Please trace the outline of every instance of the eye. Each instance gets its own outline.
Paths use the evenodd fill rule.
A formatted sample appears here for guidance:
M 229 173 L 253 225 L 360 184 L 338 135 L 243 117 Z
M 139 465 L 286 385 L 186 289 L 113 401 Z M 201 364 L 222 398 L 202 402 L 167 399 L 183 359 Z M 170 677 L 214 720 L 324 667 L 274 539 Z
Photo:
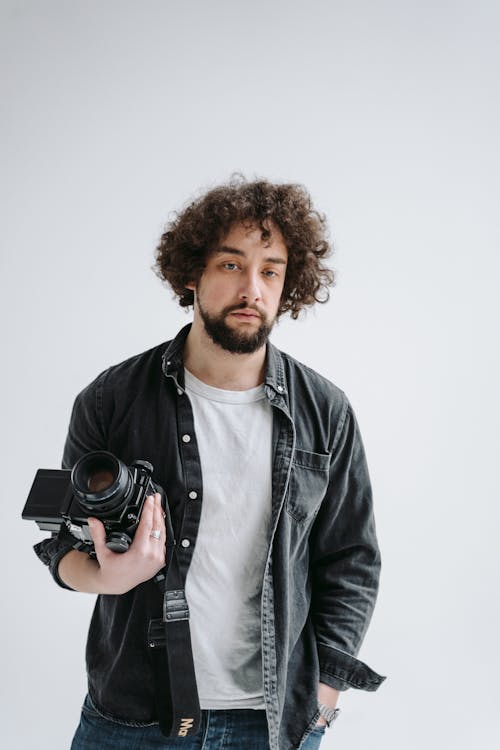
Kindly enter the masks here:
M 226 262 L 223 264 L 223 268 L 224 268 L 231 271 L 236 269 L 238 267 L 236 263 L 232 262 Z
M 268 278 L 271 278 L 278 277 L 278 273 L 276 271 L 272 270 L 267 270 L 262 273 Z

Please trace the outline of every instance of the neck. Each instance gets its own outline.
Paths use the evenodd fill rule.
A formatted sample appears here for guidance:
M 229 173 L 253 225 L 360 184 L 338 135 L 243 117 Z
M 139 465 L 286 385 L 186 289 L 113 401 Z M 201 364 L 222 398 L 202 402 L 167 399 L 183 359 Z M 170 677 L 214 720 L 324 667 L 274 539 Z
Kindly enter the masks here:
M 265 371 L 266 345 L 251 354 L 235 354 L 227 351 L 213 342 L 206 333 L 203 324 L 195 320 L 185 342 L 184 355 L 184 365 L 197 378 L 208 385 L 227 390 L 246 390 L 258 386 L 264 381 Z

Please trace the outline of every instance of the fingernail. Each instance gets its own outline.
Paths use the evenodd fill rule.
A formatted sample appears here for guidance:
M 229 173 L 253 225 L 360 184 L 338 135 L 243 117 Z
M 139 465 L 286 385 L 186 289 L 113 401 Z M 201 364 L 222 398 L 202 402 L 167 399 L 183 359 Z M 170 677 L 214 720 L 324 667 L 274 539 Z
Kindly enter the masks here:
M 154 504 L 154 497 L 150 495 L 149 497 L 148 495 L 148 500 L 150 504 Z
M 95 525 L 95 519 L 90 517 L 88 519 L 88 524 L 91 528 L 92 527 Z

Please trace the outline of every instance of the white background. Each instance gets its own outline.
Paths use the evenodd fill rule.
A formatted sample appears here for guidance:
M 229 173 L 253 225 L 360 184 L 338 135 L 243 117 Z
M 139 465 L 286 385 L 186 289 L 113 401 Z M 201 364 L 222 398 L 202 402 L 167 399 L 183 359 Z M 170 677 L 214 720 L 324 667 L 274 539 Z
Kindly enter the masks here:
M 373 482 L 383 569 L 378 605 L 360 657 L 388 678 L 376 694 L 349 690 L 341 696 L 342 717 L 323 742 L 322 748 L 491 749 L 499 746 L 498 571 L 498 330 L 496 325 L 499 267 L 499 3 L 484 1 L 356 2 L 105 0 L 3 0 L 1 7 L 3 195 L 2 242 L 2 512 L 1 745 L 11 750 L 69 748 L 85 689 L 84 644 L 94 597 L 59 590 L 30 549 L 44 535 L 19 517 L 37 467 L 58 467 L 74 395 L 104 368 L 169 338 L 189 319 L 151 271 L 155 244 L 170 213 L 199 191 L 229 177 L 232 172 L 304 183 L 330 220 L 338 279 L 330 302 L 296 322 L 284 319 L 272 336 L 275 343 L 330 378 L 348 393 L 361 424 Z

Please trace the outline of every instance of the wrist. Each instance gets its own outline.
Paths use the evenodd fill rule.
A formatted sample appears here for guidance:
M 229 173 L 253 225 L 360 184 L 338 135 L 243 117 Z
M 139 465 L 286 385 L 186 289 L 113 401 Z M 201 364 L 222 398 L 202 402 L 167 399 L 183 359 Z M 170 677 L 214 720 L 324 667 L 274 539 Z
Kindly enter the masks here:
M 93 579 L 92 584 L 94 588 L 93 593 L 104 595 L 122 595 L 126 593 L 136 586 L 141 582 L 136 576 L 132 576 L 132 572 L 128 570 L 127 571 L 117 570 L 112 567 L 102 568 L 98 562 L 93 571 Z M 115 553 L 118 554 L 127 554 L 125 553 Z
M 323 704 L 334 709 L 338 701 L 340 695 L 340 691 L 322 682 L 319 682 L 317 695 L 318 697 L 318 702 Z
M 326 705 L 318 701 L 318 707 L 320 715 L 325 721 L 327 726 L 330 727 L 333 722 L 337 719 L 340 712 L 340 708 L 333 708 Z

